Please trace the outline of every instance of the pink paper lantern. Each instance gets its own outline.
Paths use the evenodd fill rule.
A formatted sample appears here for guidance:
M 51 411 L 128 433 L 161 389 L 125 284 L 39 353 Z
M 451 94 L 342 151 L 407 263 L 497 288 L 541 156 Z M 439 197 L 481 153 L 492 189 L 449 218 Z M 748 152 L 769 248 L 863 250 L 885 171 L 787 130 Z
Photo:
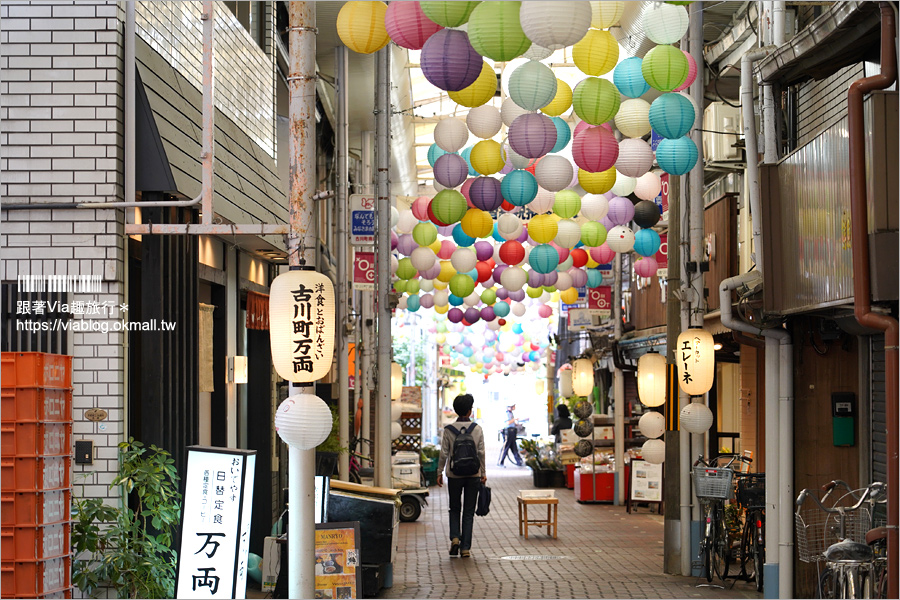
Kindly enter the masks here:
M 538 310 L 538 315 L 542 318 L 549 318 L 553 313 L 552 308 L 545 304 L 540 306 Z
M 587 273 L 583 269 L 572 267 L 566 271 L 571 278 L 573 287 L 582 287 L 586 285 L 587 281 Z
M 635 262 L 634 267 L 635 273 L 641 277 L 652 277 L 657 273 L 658 267 L 657 261 L 652 257 L 645 257 Z
M 615 256 L 615 252 L 605 243 L 600 246 L 594 247 L 590 249 L 591 258 L 599 264 L 609 264 Z
M 576 136 L 572 144 L 572 158 L 579 168 L 592 173 L 606 171 L 614 165 L 619 155 L 619 146 L 613 133 L 601 127 L 594 127 L 584 130 L 581 134 Z
M 420 305 L 422 308 L 429 309 L 434 306 L 434 300 L 432 294 L 423 294 L 420 298 Z
M 552 247 L 558 252 L 559 256 L 559 262 L 561 263 L 565 261 L 569 256 L 570 252 L 569 248 L 562 247 L 551 240 L 548 244 Z
M 389 4 L 385 13 L 385 27 L 388 34 L 394 43 L 401 47 L 413 50 L 420 50 L 431 35 L 443 28 L 427 18 L 421 9 L 419 1 L 393 2 Z
M 475 207 L 471 200 L 470 191 L 471 186 L 477 178 L 473 177 L 469 177 L 461 186 L 460 191 L 466 199 L 469 208 L 473 208 Z
M 675 88 L 674 92 L 679 92 L 686 89 L 695 81 L 697 74 L 697 66 L 696 62 L 689 52 L 682 50 L 688 61 L 689 65 L 689 69 L 687 77 L 684 83 L 680 87 Z
M 449 260 L 452 256 L 453 252 L 457 249 L 457 245 L 453 241 L 447 240 L 442 240 L 440 249 L 437 254 L 438 258 L 445 260 Z
M 597 127 L 585 121 L 579 121 L 575 127 L 573 134 L 573 139 L 577 137 L 581 133 L 586 130 L 595 127 Z
M 428 213 L 428 207 L 431 201 L 431 198 L 424 196 L 419 196 L 412 204 L 411 209 L 415 217 L 420 221 L 425 221 L 429 220 Z

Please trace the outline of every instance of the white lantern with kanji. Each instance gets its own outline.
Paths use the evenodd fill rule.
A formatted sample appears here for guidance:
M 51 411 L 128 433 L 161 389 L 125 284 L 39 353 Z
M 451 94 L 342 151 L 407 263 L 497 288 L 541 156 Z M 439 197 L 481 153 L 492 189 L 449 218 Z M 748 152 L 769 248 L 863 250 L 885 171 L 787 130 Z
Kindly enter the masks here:
M 575 360 L 573 364 L 572 375 L 572 383 L 574 394 L 578 396 L 587 396 L 591 394 L 594 386 L 594 380 L 593 363 L 588 359 L 581 358 Z
M 683 332 L 678 336 L 675 357 L 679 375 L 679 384 L 682 391 L 691 396 L 701 396 L 711 389 L 715 373 L 715 354 L 713 336 L 704 329 L 692 328 Z
M 327 374 L 333 364 L 335 328 L 335 300 L 333 284 L 325 275 L 311 270 L 292 270 L 275 278 L 271 286 L 269 310 L 270 316 L 270 340 L 273 362 L 278 375 L 294 383 L 309 383 L 319 380 Z

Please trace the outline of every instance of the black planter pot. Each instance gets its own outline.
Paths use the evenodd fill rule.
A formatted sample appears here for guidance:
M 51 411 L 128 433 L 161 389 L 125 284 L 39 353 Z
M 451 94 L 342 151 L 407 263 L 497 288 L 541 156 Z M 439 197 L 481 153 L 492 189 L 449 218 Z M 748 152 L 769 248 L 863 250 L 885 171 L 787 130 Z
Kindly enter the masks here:
M 533 477 L 533 484 L 535 488 L 544 488 L 551 487 L 550 482 L 550 476 L 553 472 L 545 470 L 532 469 Z
M 328 476 L 330 477 L 337 474 L 338 452 L 324 452 L 316 451 L 316 476 Z

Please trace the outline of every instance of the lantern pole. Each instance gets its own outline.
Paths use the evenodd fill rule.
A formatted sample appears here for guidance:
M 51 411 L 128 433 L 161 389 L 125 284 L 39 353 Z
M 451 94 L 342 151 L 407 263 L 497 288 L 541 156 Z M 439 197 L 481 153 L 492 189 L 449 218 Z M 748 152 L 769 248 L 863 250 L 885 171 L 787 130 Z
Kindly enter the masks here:
M 615 504 L 620 506 L 625 504 L 624 438 L 624 419 L 625 409 L 624 376 L 622 370 L 617 366 L 614 371 L 614 394 L 615 398 L 614 417 L 614 456 L 616 472 L 616 500 Z M 614 303 L 613 307 L 614 327 L 614 339 L 617 343 L 622 338 L 622 254 L 616 253 L 613 263 L 614 273 Z
M 340 44 L 335 50 L 337 125 L 335 133 L 336 140 L 337 168 L 336 202 L 337 214 L 337 250 L 336 254 L 337 272 L 336 300 L 335 305 L 337 372 L 336 381 L 339 389 L 338 406 L 339 427 L 338 432 L 340 448 L 349 448 L 349 376 L 348 338 L 350 334 L 347 330 L 349 306 L 348 281 L 348 262 L 349 256 L 347 222 L 349 177 L 348 170 L 348 86 L 348 49 Z M 339 452 L 339 478 L 344 481 L 349 481 L 349 453 Z
M 288 80 L 290 96 L 289 113 L 290 137 L 290 194 L 289 201 L 290 233 L 288 241 L 288 256 L 291 270 L 316 267 L 316 239 L 313 227 L 316 221 L 312 197 L 315 190 L 315 88 L 316 14 L 315 3 L 292 1 L 289 5 L 289 26 L 290 73 Z M 302 450 L 289 444 L 289 505 L 290 515 L 288 527 L 288 596 L 292 598 L 313 598 L 315 589 L 315 450 Z M 291 383 L 290 394 L 314 393 L 314 384 L 299 385 Z
M 390 49 L 389 45 L 376 53 L 375 143 L 376 163 L 376 199 L 378 230 L 376 238 L 377 272 L 376 297 L 377 313 L 377 394 L 375 440 L 375 485 L 383 487 L 391 487 L 391 349 L 392 345 L 391 330 L 391 320 L 392 308 L 390 295 L 391 283 L 390 260 L 390 229 L 391 211 L 389 174 L 390 170 Z

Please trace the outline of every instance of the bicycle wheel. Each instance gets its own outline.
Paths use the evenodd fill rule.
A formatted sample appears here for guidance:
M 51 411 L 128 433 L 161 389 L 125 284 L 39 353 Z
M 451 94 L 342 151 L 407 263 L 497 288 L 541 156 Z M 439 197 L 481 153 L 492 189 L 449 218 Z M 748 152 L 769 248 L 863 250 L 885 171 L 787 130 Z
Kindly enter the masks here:
M 730 541 L 725 527 L 724 516 L 717 511 L 714 530 L 713 565 L 717 576 L 723 581 L 727 578 L 730 562 Z
M 830 568 L 825 568 L 820 575 L 817 590 L 817 597 L 821 599 L 826 599 L 835 598 L 834 592 L 835 588 L 835 572 Z
M 755 570 L 754 541 L 756 537 L 756 521 L 751 514 L 747 514 L 746 521 L 742 533 L 739 554 L 741 572 L 741 576 L 748 581 L 752 580 L 755 575 Z
M 714 515 L 712 503 L 706 507 L 705 516 L 705 527 L 703 535 L 700 540 L 700 548 L 701 576 L 705 576 L 708 582 L 712 582 L 713 574 L 711 560 L 712 550 L 714 542 Z
M 765 552 L 765 545 L 760 541 L 764 532 L 761 532 L 759 528 L 757 528 L 757 535 L 755 535 L 752 542 L 753 546 L 754 567 L 756 588 L 758 592 L 762 592 L 764 584 L 764 574 Z

